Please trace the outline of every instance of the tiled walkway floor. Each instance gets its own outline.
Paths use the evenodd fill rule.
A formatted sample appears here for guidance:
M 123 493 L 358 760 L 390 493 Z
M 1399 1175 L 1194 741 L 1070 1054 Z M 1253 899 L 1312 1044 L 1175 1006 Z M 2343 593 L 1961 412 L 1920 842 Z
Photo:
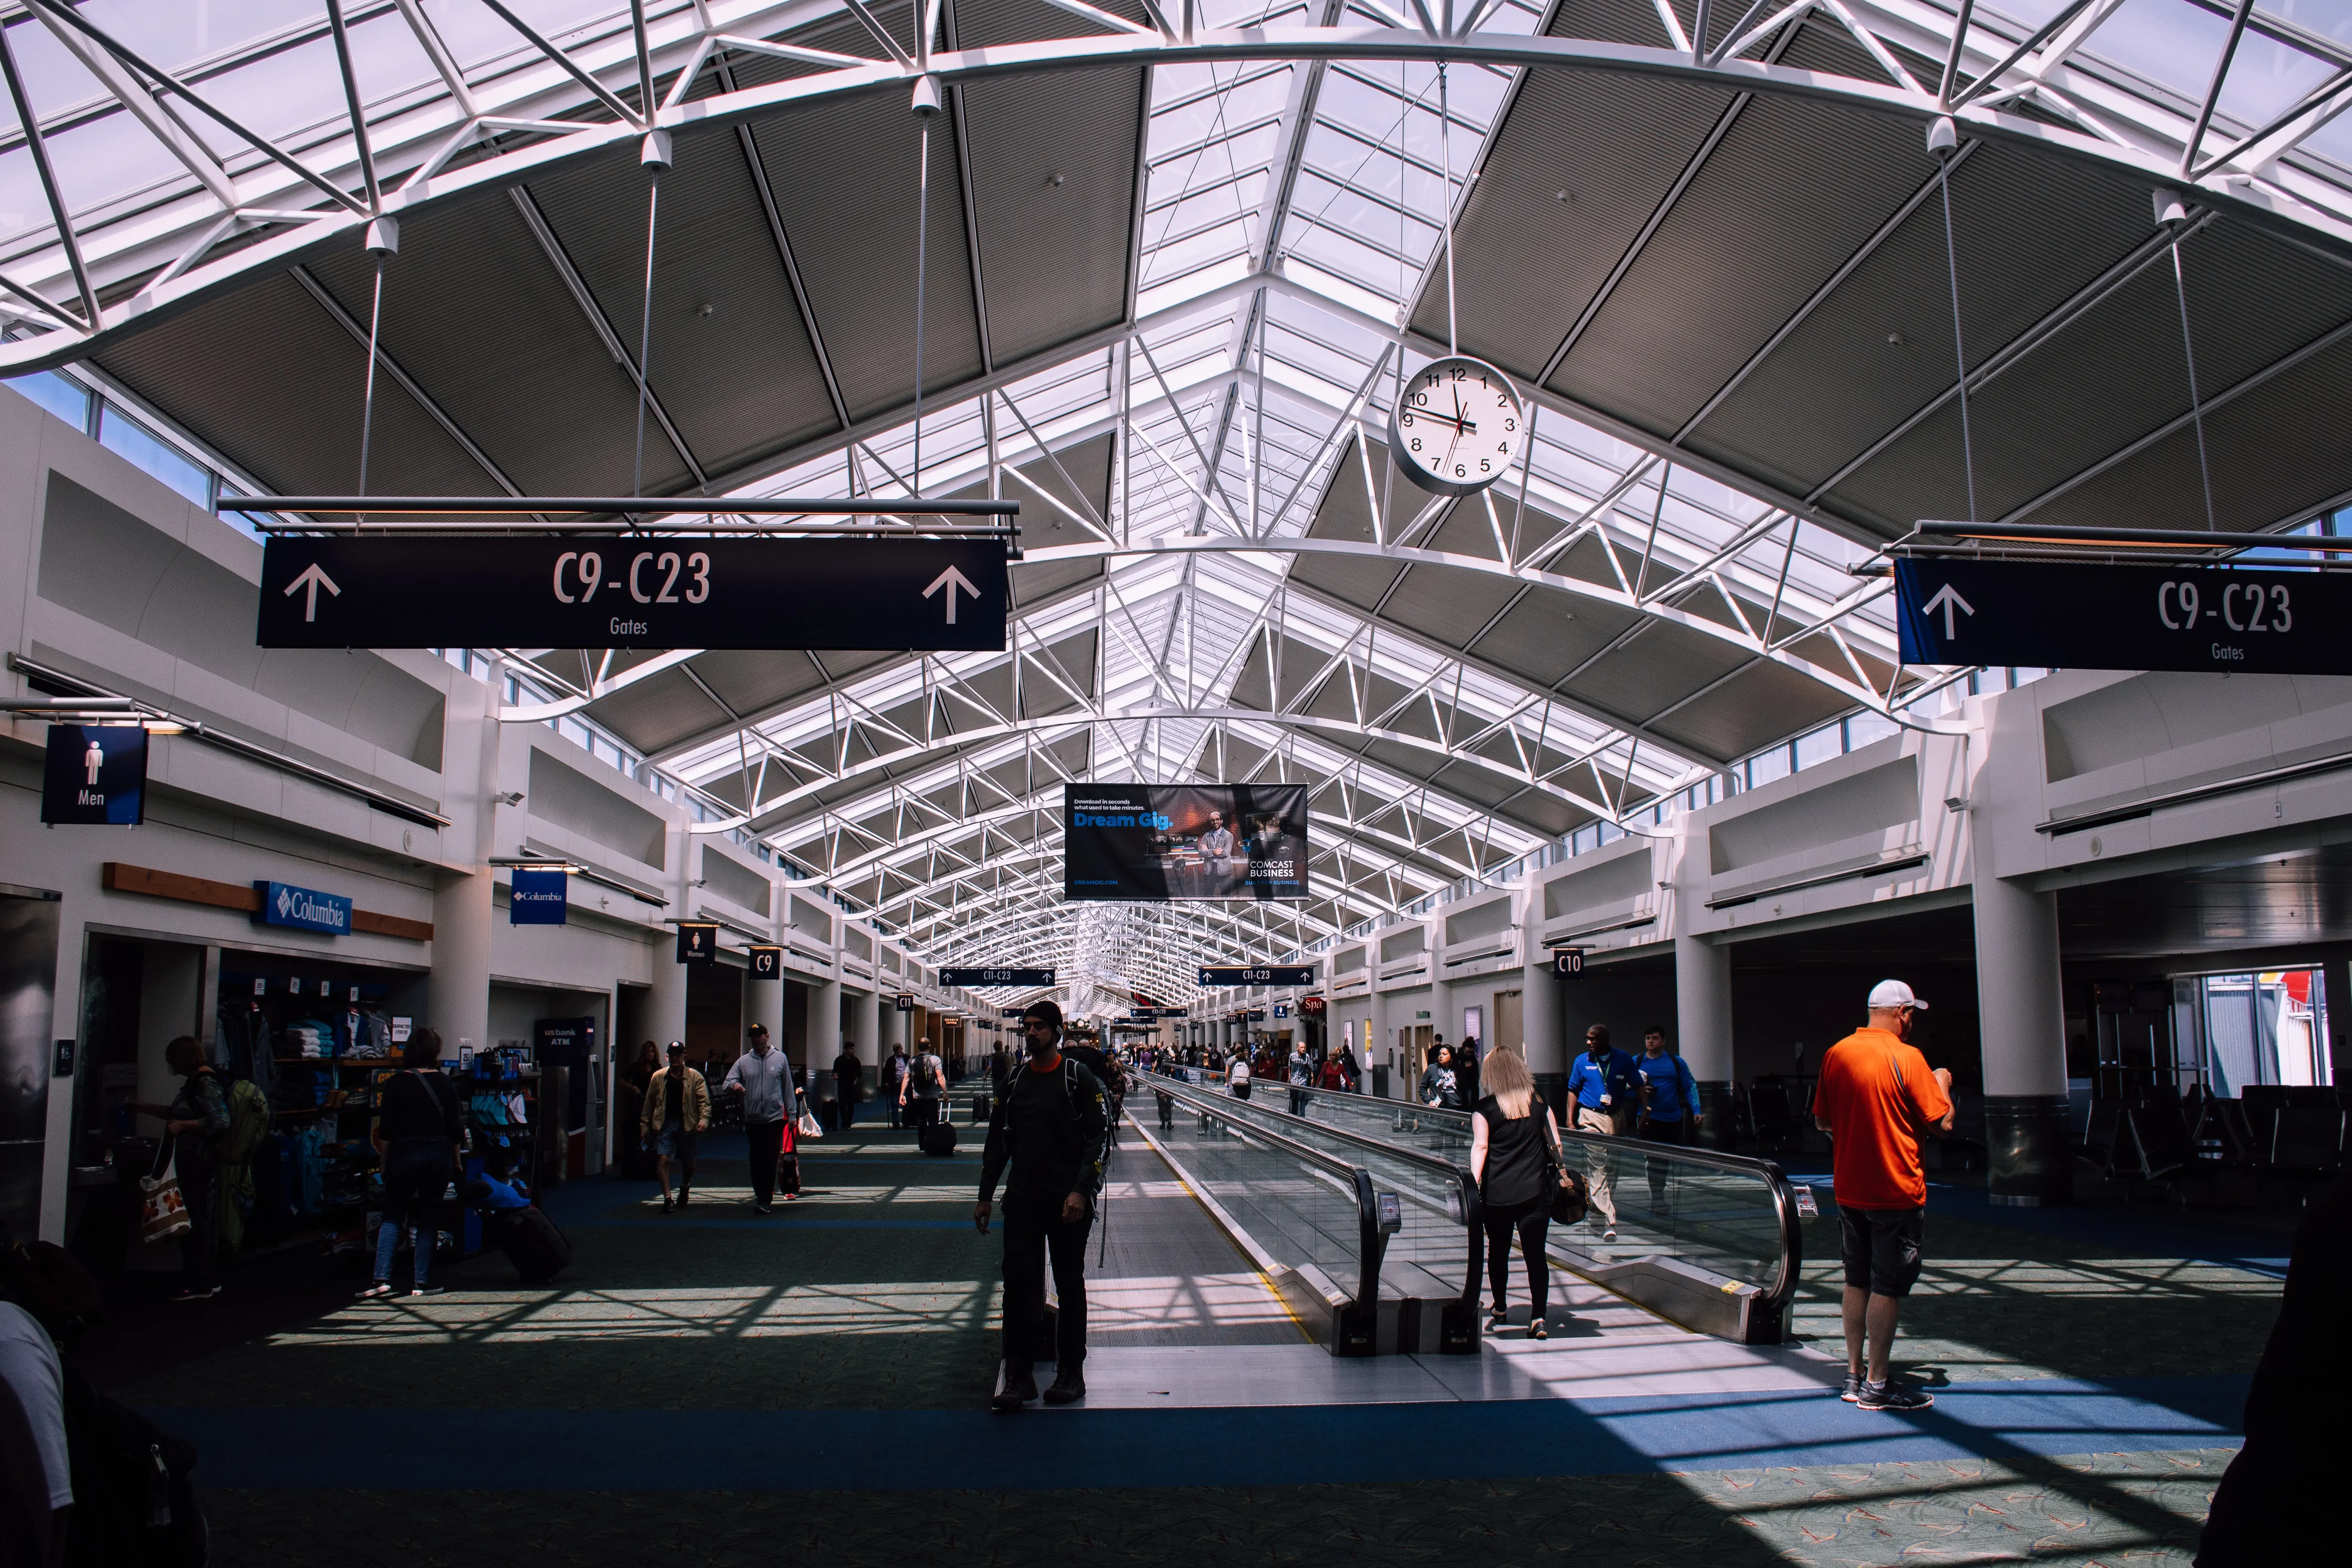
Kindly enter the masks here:
M 741 1165 L 709 1163 L 693 1207 L 665 1217 L 646 1187 L 600 1178 L 553 1196 L 578 1258 L 553 1288 L 522 1289 L 496 1255 L 451 1271 L 446 1297 L 363 1307 L 317 1285 L 239 1276 L 216 1322 L 136 1312 L 87 1350 L 117 1390 L 198 1442 L 221 1564 L 827 1563 L 1255 1563 L 1526 1562 L 1569 1555 L 1584 1563 L 2187 1563 L 2274 1302 L 2284 1235 L 2235 1234 L 2165 1255 L 2165 1215 L 2139 1215 L 2095 1233 L 2011 1222 L 1939 1194 L 1927 1281 L 1907 1317 L 1903 1358 L 1944 1394 L 1923 1417 L 1871 1416 L 1834 1399 L 1835 1342 L 1752 1352 L 1673 1331 L 1490 1343 L 1481 1357 L 1338 1362 L 1308 1344 L 1247 1262 L 1136 1139 L 1120 1152 L 1094 1300 L 1097 1329 L 1087 1408 L 990 1416 L 998 1244 L 969 1223 L 978 1157 L 970 1128 L 954 1160 L 923 1160 L 906 1134 L 872 1130 L 806 1151 L 807 1197 L 763 1221 L 740 1205 Z M 1811 1264 L 1800 1326 L 1834 1333 L 1834 1268 Z M 1817 1260 L 1834 1252 L 1823 1225 L 1807 1238 Z

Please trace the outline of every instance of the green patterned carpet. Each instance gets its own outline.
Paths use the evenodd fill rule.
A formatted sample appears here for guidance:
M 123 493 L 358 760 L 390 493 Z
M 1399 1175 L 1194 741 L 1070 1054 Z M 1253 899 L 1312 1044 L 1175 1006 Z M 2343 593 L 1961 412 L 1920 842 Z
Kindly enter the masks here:
M 1497 1481 L 1492 1455 L 1402 1456 L 1429 1479 L 1351 1485 L 1188 1486 L 1188 1455 L 1168 1452 L 1166 1486 L 1056 1489 L 1051 1472 L 1023 1491 L 960 1489 L 961 1452 L 910 1447 L 881 1492 L 788 1490 L 796 1456 L 788 1439 L 774 1456 L 779 1489 L 712 1491 L 672 1455 L 644 1453 L 642 1490 L 374 1489 L 205 1488 L 218 1563 L 437 1565 L 823 1563 L 833 1568 L 944 1561 L 1000 1564 L 1523 1563 L 1566 1557 L 1594 1565 L 1909 1563 L 2186 1563 L 2229 1447 L 1881 1462 Z M 524 1289 L 495 1253 L 444 1272 L 451 1293 L 413 1304 L 352 1304 L 352 1280 L 316 1279 L 316 1268 L 238 1270 L 213 1321 L 133 1304 L 75 1353 L 119 1394 L 148 1408 L 263 1407 L 293 1423 L 369 1408 L 446 1410 L 449 1464 L 495 1476 L 500 1456 L 469 1444 L 467 1412 L 506 1409 L 958 1412 L 984 1405 L 993 1376 L 998 1243 L 969 1224 L 977 1157 L 970 1127 L 953 1161 L 924 1161 L 905 1134 L 870 1129 L 805 1151 L 806 1198 L 762 1221 L 744 1207 L 740 1163 L 707 1163 L 692 1207 L 664 1217 L 649 1186 L 603 1178 L 572 1184 L 551 1200 L 577 1254 L 556 1288 Z M 2251 1369 L 2276 1308 L 2274 1276 L 2129 1243 L 2152 1234 L 2142 1214 L 2110 1245 L 2091 1223 L 2055 1232 L 1979 1216 L 1930 1216 L 1928 1272 L 1908 1310 L 1898 1359 L 1930 1386 L 2038 1378 L 2191 1377 Z M 1836 1339 L 1834 1227 L 1812 1225 L 1800 1331 Z M 2247 1254 L 2284 1256 L 2286 1236 L 2247 1232 Z M 1529 1473 L 1558 1468 L 1530 1453 Z

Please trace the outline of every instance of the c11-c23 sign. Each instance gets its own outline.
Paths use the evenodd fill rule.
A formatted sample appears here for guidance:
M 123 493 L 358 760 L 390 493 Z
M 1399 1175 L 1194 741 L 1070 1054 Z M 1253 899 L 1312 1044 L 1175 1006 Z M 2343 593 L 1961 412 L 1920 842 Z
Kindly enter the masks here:
M 1299 900 L 1307 896 L 1308 842 L 1306 785 L 1253 785 L 1068 784 L 1065 790 L 1065 899 L 1076 900 L 1153 901 Z

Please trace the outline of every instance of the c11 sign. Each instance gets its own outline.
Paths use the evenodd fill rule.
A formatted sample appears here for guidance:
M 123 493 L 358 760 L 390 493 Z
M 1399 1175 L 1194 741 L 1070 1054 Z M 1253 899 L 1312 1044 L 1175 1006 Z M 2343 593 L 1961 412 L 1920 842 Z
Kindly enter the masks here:
M 2341 631 L 2352 616 L 2352 578 L 2332 573 L 2261 568 L 2084 564 L 1914 558 L 1895 563 L 1900 655 L 1905 663 L 2276 674 L 2352 674 L 2352 642 Z

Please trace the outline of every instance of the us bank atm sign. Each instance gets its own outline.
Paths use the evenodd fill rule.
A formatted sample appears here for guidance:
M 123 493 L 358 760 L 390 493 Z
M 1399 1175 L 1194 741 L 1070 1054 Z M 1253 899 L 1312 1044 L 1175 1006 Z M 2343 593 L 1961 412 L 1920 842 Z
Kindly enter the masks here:
M 347 898 L 273 881 L 257 881 L 254 885 L 262 900 L 256 918 L 261 923 L 337 935 L 349 934 L 352 929 L 352 901 Z

